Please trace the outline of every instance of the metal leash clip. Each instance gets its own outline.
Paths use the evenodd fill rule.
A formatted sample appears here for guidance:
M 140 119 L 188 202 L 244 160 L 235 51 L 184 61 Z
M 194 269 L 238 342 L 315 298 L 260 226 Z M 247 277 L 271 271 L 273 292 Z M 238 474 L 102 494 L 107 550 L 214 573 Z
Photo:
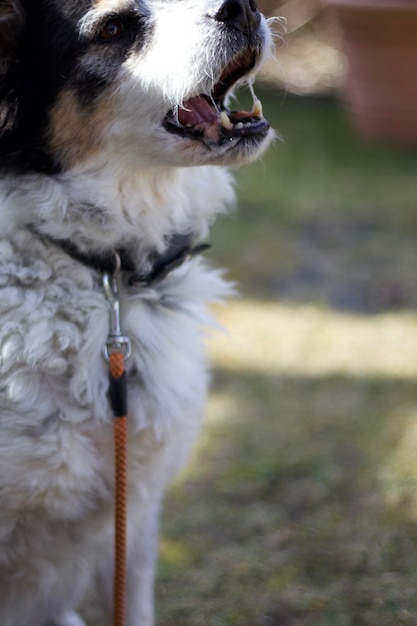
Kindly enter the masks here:
M 116 263 L 115 272 L 111 275 L 106 272 L 103 276 L 103 286 L 105 295 L 110 305 L 110 332 L 105 346 L 104 353 L 106 360 L 109 360 L 111 352 L 123 352 L 125 361 L 131 356 L 131 342 L 129 337 L 122 334 L 120 324 L 120 307 L 118 295 L 117 274 L 120 268 L 120 258 L 118 254 L 114 252 Z

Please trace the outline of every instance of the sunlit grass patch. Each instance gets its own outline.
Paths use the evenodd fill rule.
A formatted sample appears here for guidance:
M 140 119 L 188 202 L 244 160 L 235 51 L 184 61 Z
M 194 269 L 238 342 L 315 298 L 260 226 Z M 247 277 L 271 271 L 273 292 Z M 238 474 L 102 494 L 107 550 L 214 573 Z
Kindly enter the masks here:
M 414 315 L 407 312 L 388 313 L 375 316 L 363 316 L 346 314 L 323 307 L 299 305 L 277 301 L 260 301 L 240 299 L 218 309 L 218 318 L 228 331 L 226 335 L 216 334 L 211 338 L 210 345 L 211 358 L 217 366 L 230 369 L 253 370 L 261 372 L 282 372 L 312 375 L 331 373 L 351 373 L 357 376 L 385 376 L 412 378 L 417 375 L 417 323 Z

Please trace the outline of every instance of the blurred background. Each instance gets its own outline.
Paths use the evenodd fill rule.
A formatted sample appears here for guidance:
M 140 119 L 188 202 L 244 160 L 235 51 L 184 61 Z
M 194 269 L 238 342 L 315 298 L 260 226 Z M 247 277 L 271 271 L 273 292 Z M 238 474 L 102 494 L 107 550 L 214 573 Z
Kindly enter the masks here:
M 398 0 L 390 3 L 408 7 L 405 16 L 389 15 L 390 27 L 384 29 L 369 4 L 383 0 L 350 1 L 363 9 L 351 44 L 345 29 L 354 23 L 353 9 L 332 2 L 341 13 L 325 9 L 319 0 L 262 0 L 263 12 L 278 19 L 271 21 L 276 49 L 254 87 L 279 138 L 260 161 L 237 171 L 238 211 L 218 221 L 213 231 L 212 263 L 229 268 L 228 276 L 239 284 L 240 296 L 215 312 L 227 332 L 210 335 L 208 345 L 214 367 L 212 391 L 200 442 L 187 469 L 172 487 L 166 499 L 157 587 L 158 626 L 370 626 L 417 625 L 417 318 L 417 133 L 415 129 L 417 112 L 417 36 L 408 31 L 417 13 L 415 0 Z M 381 57 L 381 32 L 390 33 L 389 52 Z M 403 88 L 397 83 L 409 58 L 412 66 Z M 239 109 L 252 104 L 244 90 L 239 97 Z M 393 77 L 387 107 L 381 93 Z M 374 35 L 365 33 L 365 24 L 375 20 Z M 401 94 L 406 96 L 398 111 L 391 111 Z M 366 102 L 365 86 L 378 88 Z M 393 65 L 397 51 L 401 55 L 398 67 Z M 364 76 L 372 61 L 371 78 Z M 365 49 L 371 40 L 370 58 Z

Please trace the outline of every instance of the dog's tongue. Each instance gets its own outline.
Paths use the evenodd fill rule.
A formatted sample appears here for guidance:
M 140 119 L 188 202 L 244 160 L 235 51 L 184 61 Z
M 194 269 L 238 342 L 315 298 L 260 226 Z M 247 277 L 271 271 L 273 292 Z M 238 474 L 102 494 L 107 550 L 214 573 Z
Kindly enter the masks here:
M 190 125 L 194 126 L 202 122 L 211 123 L 218 120 L 218 112 L 213 107 L 207 95 L 198 95 L 186 101 L 181 108 L 179 106 L 178 115 L 178 121 L 184 126 Z

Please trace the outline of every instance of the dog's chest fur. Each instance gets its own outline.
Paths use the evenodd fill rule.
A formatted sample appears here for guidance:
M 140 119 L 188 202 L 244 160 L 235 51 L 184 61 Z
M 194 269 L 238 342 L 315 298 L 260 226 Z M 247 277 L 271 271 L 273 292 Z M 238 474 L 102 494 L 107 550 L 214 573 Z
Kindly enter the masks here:
M 50 520 L 72 521 L 88 517 L 90 512 L 109 508 L 113 483 L 112 418 L 107 398 L 108 372 L 104 349 L 109 330 L 109 305 L 105 298 L 100 274 L 69 257 L 62 249 L 23 224 L 0 241 L 0 355 L 0 395 L 2 431 L 0 462 L 1 500 L 6 503 L 11 516 L 24 508 L 29 516 L 44 509 Z M 147 288 L 129 287 L 123 278 L 119 281 L 122 330 L 132 341 L 132 355 L 126 365 L 129 379 L 129 457 L 133 503 L 146 497 L 153 481 L 163 483 L 183 461 L 199 426 L 194 416 L 201 414 L 206 394 L 207 379 L 201 325 L 211 323 L 205 302 L 222 297 L 228 290 L 220 275 L 207 267 L 202 259 L 193 259 L 157 285 Z M 8 463 L 13 460 L 13 472 L 8 471 Z

